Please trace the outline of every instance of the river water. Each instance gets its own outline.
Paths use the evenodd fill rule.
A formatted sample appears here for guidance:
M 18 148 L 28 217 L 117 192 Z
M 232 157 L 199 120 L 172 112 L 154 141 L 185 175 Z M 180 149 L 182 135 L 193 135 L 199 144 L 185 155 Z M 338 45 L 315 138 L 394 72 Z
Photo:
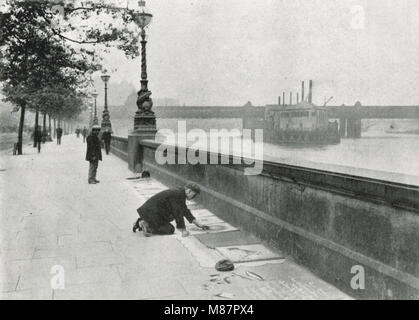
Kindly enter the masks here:
M 342 139 L 340 144 L 315 147 L 282 146 L 265 143 L 263 147 L 263 159 L 291 164 L 306 166 L 318 169 L 334 171 L 358 175 L 364 175 L 375 178 L 380 178 L 404 183 L 419 184 L 419 134 L 411 134 L 389 133 L 388 129 L 391 125 L 401 129 L 410 130 L 419 128 L 418 120 L 401 120 L 397 121 L 385 120 L 363 121 L 363 131 L 361 139 Z M 234 128 L 241 129 L 241 119 L 187 119 L 186 124 L 187 129 L 201 128 L 207 131 L 211 129 L 220 129 L 224 128 L 230 130 Z M 116 135 L 127 136 L 128 130 L 133 125 L 129 122 L 114 122 L 114 130 Z M 158 119 L 158 129 L 167 128 L 177 132 L 178 126 L 177 120 Z M 206 142 L 201 141 L 200 146 L 204 149 L 209 149 Z M 234 154 L 241 151 L 235 149 Z M 245 140 L 244 145 L 248 145 Z M 172 142 L 169 138 L 168 142 Z

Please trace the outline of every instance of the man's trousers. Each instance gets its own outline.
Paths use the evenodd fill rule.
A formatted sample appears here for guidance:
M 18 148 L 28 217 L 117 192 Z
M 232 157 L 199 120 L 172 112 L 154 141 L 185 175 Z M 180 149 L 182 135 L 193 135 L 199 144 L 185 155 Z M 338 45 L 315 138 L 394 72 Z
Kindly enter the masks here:
M 141 219 L 147 222 L 151 230 L 149 230 L 152 234 L 161 235 L 169 235 L 174 233 L 175 232 L 175 228 L 171 223 L 167 222 L 160 221 L 160 219 L 144 219 L 140 209 L 136 209 Z
M 90 161 L 88 179 L 89 182 L 92 182 L 96 180 L 96 176 L 98 165 L 99 160 L 94 160 L 96 161 Z
M 109 154 L 110 148 L 110 142 L 104 142 L 106 154 Z

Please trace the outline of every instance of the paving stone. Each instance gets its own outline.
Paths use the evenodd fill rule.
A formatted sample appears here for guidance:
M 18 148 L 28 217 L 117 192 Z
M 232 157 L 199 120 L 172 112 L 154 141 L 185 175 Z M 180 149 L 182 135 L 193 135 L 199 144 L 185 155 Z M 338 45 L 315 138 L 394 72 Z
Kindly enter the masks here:
M 77 256 L 82 252 L 84 256 L 85 255 L 92 254 L 92 255 L 101 253 L 101 254 L 114 252 L 111 243 L 107 241 L 102 241 L 100 242 L 94 242 L 83 244 L 76 244 L 63 246 L 43 247 L 36 248 L 32 259 L 49 258 Z
M 27 248 L 23 247 L 24 248 L 14 249 L 2 249 L 0 252 L 1 258 L 2 256 L 2 261 L 19 260 L 24 260 L 31 259 L 35 251 L 35 249 L 31 247 Z
M 121 254 L 112 252 L 113 253 L 99 254 L 94 254 L 96 255 L 89 254 L 85 254 L 77 255 L 76 258 L 76 262 L 77 268 L 82 268 L 98 266 L 102 266 L 122 264 L 126 262 L 126 258 Z
M 0 293 L 0 299 L 3 300 L 52 300 L 53 293 L 52 293 L 51 289 L 39 288 L 31 290 L 24 290 L 12 292 L 4 293 Z
M 105 299 L 122 300 L 154 299 L 162 296 L 186 294 L 182 286 L 175 278 L 159 278 L 149 279 L 145 284 L 144 281 L 138 281 L 120 282 L 108 284 L 87 284 L 72 286 L 62 290 L 56 290 L 54 293 L 54 300 L 67 299 L 71 300 L 78 299 Z
M 268 281 L 261 283 L 256 283 L 251 286 L 245 287 L 243 289 L 245 293 L 249 295 L 251 299 L 264 300 L 325 300 L 332 299 L 330 295 L 326 292 L 321 287 L 317 286 L 312 282 L 298 280 L 300 279 L 290 278 L 285 280 L 278 280 Z M 335 295 L 333 299 L 347 299 L 347 295 Z
M 214 249 L 217 247 L 230 246 L 237 245 L 256 244 L 261 242 L 259 239 L 242 231 L 235 231 L 221 232 L 214 234 L 200 234 L 195 236 L 198 240 L 209 248 Z
M 61 268 L 65 273 L 76 269 L 76 263 L 75 258 L 65 258 L 56 258 L 36 259 L 26 263 L 21 266 L 21 270 L 17 290 L 26 290 L 40 288 L 51 288 L 51 279 L 57 274 L 53 272 L 55 267 Z
M 97 266 L 93 267 L 80 268 L 71 270 L 65 273 L 65 286 L 67 287 L 76 285 L 87 284 L 92 284 L 97 283 L 108 284 L 112 285 L 112 284 L 120 282 L 122 280 L 119 274 L 119 272 L 116 266 Z
M 263 245 L 261 244 L 252 244 L 248 245 L 240 245 L 221 247 L 217 247 L 216 250 L 220 252 L 224 256 L 228 259 L 235 263 L 240 262 L 254 261 L 269 260 L 275 259 L 284 258 L 284 256 L 272 251 Z
M 0 282 L 0 292 L 3 293 L 12 292 L 16 291 L 16 288 L 18 283 L 18 279 L 15 279 L 15 281 L 12 281 L 13 279 L 9 277 L 8 277 L 6 281 L 8 282 Z

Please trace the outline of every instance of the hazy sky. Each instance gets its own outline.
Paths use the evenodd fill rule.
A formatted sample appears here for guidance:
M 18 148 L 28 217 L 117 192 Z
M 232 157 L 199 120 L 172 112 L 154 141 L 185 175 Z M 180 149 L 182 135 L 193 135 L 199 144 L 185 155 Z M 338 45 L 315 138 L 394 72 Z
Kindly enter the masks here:
M 326 97 L 335 96 L 330 104 L 354 104 L 357 99 L 364 104 L 419 104 L 419 0 L 209 0 L 147 0 L 147 7 L 154 16 L 148 32 L 147 54 L 149 85 L 154 97 L 168 97 L 178 99 L 187 105 L 243 105 L 249 100 L 257 106 L 275 102 L 285 89 L 288 102 L 289 90 L 300 90 L 302 80 L 314 79 L 313 101 L 321 105 Z M 107 69 L 118 68 L 112 75 L 112 81 L 129 81 L 139 88 L 140 70 L 140 60 L 127 60 L 117 53 L 107 57 Z

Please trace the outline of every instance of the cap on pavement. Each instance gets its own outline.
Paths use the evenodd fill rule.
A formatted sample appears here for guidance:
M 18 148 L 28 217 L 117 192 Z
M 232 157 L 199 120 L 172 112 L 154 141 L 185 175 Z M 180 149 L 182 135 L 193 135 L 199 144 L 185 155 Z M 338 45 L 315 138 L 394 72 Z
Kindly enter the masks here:
M 227 259 L 223 259 L 223 260 L 218 261 L 215 266 L 216 270 L 219 271 L 230 271 L 234 270 L 234 265 L 231 261 Z

